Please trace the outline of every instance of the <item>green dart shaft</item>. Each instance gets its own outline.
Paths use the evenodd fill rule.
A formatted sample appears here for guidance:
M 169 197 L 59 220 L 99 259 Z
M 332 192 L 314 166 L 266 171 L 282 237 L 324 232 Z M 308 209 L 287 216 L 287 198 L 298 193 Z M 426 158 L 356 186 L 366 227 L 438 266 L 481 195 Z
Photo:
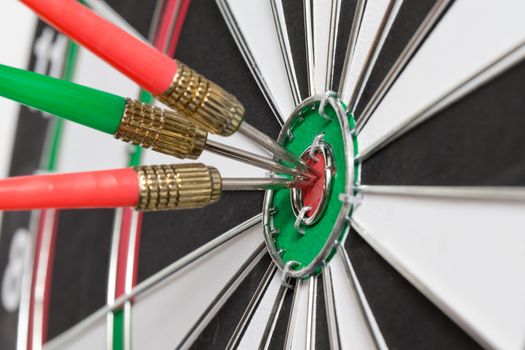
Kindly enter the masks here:
M 103 132 L 111 134 L 122 141 L 147 148 L 183 159 L 187 158 L 194 159 L 198 158 L 206 145 L 207 132 L 194 125 L 178 112 L 165 110 L 155 106 L 104 92 L 76 84 L 4 65 L 0 65 L 0 95 L 32 107 Z
M 126 100 L 122 97 L 69 82 L 53 78 L 28 71 L 11 67 L 0 65 L 0 95 L 26 105 L 107 133 L 114 134 L 119 127 L 126 104 Z

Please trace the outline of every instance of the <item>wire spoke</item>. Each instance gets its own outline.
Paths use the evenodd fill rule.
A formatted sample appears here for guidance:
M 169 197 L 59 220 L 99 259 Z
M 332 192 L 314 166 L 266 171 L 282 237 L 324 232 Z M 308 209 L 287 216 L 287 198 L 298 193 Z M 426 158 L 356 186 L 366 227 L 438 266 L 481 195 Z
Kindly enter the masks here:
M 169 282 L 173 281 L 177 282 L 178 273 L 191 266 L 195 263 L 199 263 L 201 258 L 212 257 L 214 256 L 218 258 L 227 256 L 231 260 L 232 253 L 226 249 L 222 254 L 221 248 L 226 248 L 235 249 L 237 241 L 241 238 L 239 243 L 245 246 L 247 237 L 239 237 L 250 230 L 256 230 L 262 218 L 261 213 L 230 230 L 175 262 L 139 284 L 130 292 L 125 294 L 118 298 L 111 304 L 100 309 L 87 318 L 58 337 L 47 343 L 50 348 L 60 348 L 62 344 L 66 344 L 101 322 L 101 319 L 105 319 L 106 315 L 111 312 L 119 309 L 127 302 L 135 299 L 144 295 L 147 297 L 154 291 L 168 292 Z M 204 259 L 212 265 L 214 265 L 213 259 Z M 133 317 L 136 317 L 137 309 L 135 308 Z M 254 249 L 260 244 L 260 240 L 254 247 Z M 197 269 L 193 269 L 193 273 L 197 273 Z M 166 313 L 162 312 L 158 315 L 163 315 Z M 173 297 L 173 292 L 169 297 Z
M 289 84 L 285 57 L 283 57 L 270 2 L 266 1 L 216 0 L 220 10 L 246 62 L 279 122 L 282 123 L 295 107 L 292 89 Z M 259 19 L 254 22 L 254 18 Z
M 381 1 L 368 1 L 364 7 L 359 31 L 356 38 L 351 33 L 351 40 L 355 40 L 355 44 L 351 47 L 353 51 L 347 52 L 347 58 L 339 92 L 343 101 L 353 110 L 357 103 L 367 81 L 376 60 L 389 32 L 393 22 L 403 2 L 402 0 L 383 0 Z
M 466 0 L 454 3 L 428 36 L 378 105 L 359 134 L 359 138 L 363 160 L 416 125 L 500 74 L 521 60 L 525 54 L 523 47 L 525 39 L 525 30 L 522 24 L 522 18 L 517 14 L 525 11 L 525 3 L 509 1 L 505 6 L 494 6 L 490 3 L 481 3 L 477 1 Z M 497 34 L 492 28 L 485 25 L 488 21 L 498 28 Z M 465 23 L 469 23 L 469 31 L 464 30 Z
M 286 335 L 285 346 L 286 349 L 315 349 L 316 319 L 317 277 L 311 277 L 306 280 L 297 280 L 295 285 L 293 302 Z
M 281 285 L 276 298 L 269 317 L 265 327 L 264 331 L 259 347 L 261 349 L 269 349 L 273 333 L 275 329 L 279 314 L 283 305 L 288 288 L 287 286 Z
M 298 105 L 302 99 L 295 68 L 293 57 L 286 25 L 282 0 L 271 0 L 272 11 L 277 32 L 283 60 L 285 64 L 286 71 L 291 91 L 294 99 L 295 105 Z
M 350 68 L 353 67 L 352 60 L 353 62 L 358 37 L 364 13 L 366 6 L 367 0 L 357 0 L 356 6 L 354 14 L 352 21 L 352 25 L 350 31 L 343 67 L 341 73 L 341 78 L 339 84 L 338 90 L 340 97 L 342 94 L 345 89 L 345 78 L 349 73 Z
M 525 323 L 525 280 L 514 277 L 525 275 L 525 227 L 516 223 L 522 220 L 525 207 L 524 188 L 481 188 L 421 187 L 367 186 L 361 189 L 362 200 L 353 213 L 351 221 L 352 227 L 385 259 L 421 292 L 483 346 L 491 348 L 521 348 L 525 343 L 525 335 L 518 325 Z M 464 279 L 468 275 L 468 284 Z
M 251 299 L 238 324 L 233 334 L 228 343 L 226 349 L 233 349 L 237 348 L 239 343 L 247 328 L 261 300 L 268 288 L 277 270 L 276 266 L 271 262 L 266 271 L 254 294 Z
M 207 325 L 228 299 L 244 280 L 266 253 L 264 242 L 255 251 L 245 262 L 241 267 L 224 287 L 217 295 L 213 301 L 201 315 L 196 323 L 192 326 L 190 330 L 183 338 L 177 347 L 179 349 L 185 349 L 190 348 L 194 341 L 196 340 Z
M 495 200 L 525 201 L 525 187 L 484 187 L 446 186 L 388 186 L 362 185 L 356 188 L 360 193 L 367 194 L 393 195 L 402 196 L 409 196 L 430 197 L 441 198 L 464 199 Z
M 322 93 L 331 89 L 333 76 L 335 53 L 335 46 L 341 5 L 340 0 L 304 0 L 304 16 L 305 26 L 309 89 L 310 95 Z
M 338 247 L 338 252 L 337 254 L 323 272 L 323 279 L 325 286 L 325 296 L 329 327 L 330 343 L 332 349 L 351 349 L 355 348 L 364 349 L 388 349 L 360 285 L 351 263 L 345 251 L 342 247 Z
M 525 59 L 525 40 L 518 44 L 518 45 L 475 73 L 416 113 L 402 120 L 390 130 L 377 139 L 372 144 L 365 140 L 362 151 L 360 153 L 360 158 L 364 160 L 418 125 L 432 117 L 453 103 L 464 97 L 478 88 L 494 79 L 518 63 Z
M 308 289 L 307 312 L 307 325 L 306 344 L 306 348 L 314 350 L 316 343 L 316 329 L 317 295 L 317 284 L 318 278 L 316 276 L 308 278 Z
M 258 304 L 253 311 L 248 323 L 243 323 L 244 327 L 241 329 L 242 333 L 237 346 L 232 346 L 228 345 L 228 349 L 239 348 L 254 349 L 263 345 L 267 345 L 265 337 L 271 338 L 271 333 L 275 320 L 275 315 L 282 304 L 282 300 L 284 292 L 281 283 L 281 272 L 273 273 L 271 280 L 260 298 Z
M 420 25 L 391 68 L 364 108 L 357 121 L 356 126 L 358 133 L 366 123 L 377 106 L 383 98 L 399 75 L 415 53 L 418 48 L 434 26 L 447 7 L 450 3 L 450 0 L 438 0 Z

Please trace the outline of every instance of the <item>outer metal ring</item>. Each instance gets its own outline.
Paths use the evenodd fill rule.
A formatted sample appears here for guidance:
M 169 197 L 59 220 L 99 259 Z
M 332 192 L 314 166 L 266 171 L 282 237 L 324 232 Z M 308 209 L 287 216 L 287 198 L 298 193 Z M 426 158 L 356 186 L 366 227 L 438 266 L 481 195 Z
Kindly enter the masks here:
M 335 170 L 333 160 L 333 151 L 330 145 L 320 140 L 318 150 L 321 152 L 325 160 L 324 174 L 323 195 L 321 202 L 314 212 L 308 217 L 302 218 L 302 223 L 305 225 L 312 225 L 320 219 L 326 208 L 327 204 L 327 199 L 330 195 L 331 189 L 331 184 L 333 173 Z M 290 191 L 291 202 L 293 211 L 296 217 L 300 214 L 299 213 L 303 206 L 302 199 L 302 191 L 297 188 L 292 188 Z M 305 150 L 301 156 L 301 159 L 305 154 L 309 153 L 311 146 Z
M 320 252 L 312 262 L 306 266 L 298 270 L 289 269 L 287 272 L 288 276 L 295 278 L 304 278 L 314 274 L 317 269 L 324 264 L 331 253 L 339 242 L 337 242 L 343 230 L 347 229 L 348 218 L 353 205 L 348 201 L 343 201 L 343 204 L 329 236 Z M 340 102 L 336 101 L 333 105 L 339 123 L 341 128 L 344 146 L 344 156 L 346 164 L 345 185 L 345 194 L 350 195 L 354 194 L 355 173 L 354 156 L 355 151 L 349 123 L 345 110 Z M 273 198 L 274 190 L 267 190 L 265 194 L 263 209 L 263 227 L 266 245 L 272 259 L 281 270 L 284 270 L 285 264 L 279 254 L 274 242 L 272 234 L 273 225 L 271 211 L 271 205 Z M 303 111 L 311 110 L 313 105 L 322 101 L 325 96 L 324 94 L 320 94 L 309 97 L 296 107 L 291 116 L 286 122 L 278 138 L 278 142 L 283 145 L 290 132 L 290 128 L 292 127 Z

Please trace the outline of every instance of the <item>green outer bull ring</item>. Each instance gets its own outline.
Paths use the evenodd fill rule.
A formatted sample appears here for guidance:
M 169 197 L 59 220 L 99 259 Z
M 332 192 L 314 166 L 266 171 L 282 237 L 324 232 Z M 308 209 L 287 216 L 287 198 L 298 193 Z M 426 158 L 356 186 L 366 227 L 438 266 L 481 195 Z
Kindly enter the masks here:
M 357 149 L 354 139 L 354 135 L 348 118 L 347 111 L 334 92 L 328 92 L 324 94 L 314 95 L 306 99 L 299 105 L 295 109 L 284 125 L 277 140 L 279 144 L 284 145 L 291 134 L 291 129 L 304 112 L 312 110 L 316 105 L 320 105 L 320 117 L 326 117 L 321 112 L 328 103 L 333 109 L 339 122 L 344 146 L 344 158 L 346 165 L 344 192 L 339 195 L 342 205 L 329 235 L 320 251 L 309 264 L 299 269 L 293 269 L 300 264 L 292 260 L 284 261 L 275 243 L 274 237 L 275 231 L 272 217 L 275 212 L 273 205 L 274 190 L 266 190 L 263 206 L 263 226 L 265 241 L 271 257 L 278 267 L 284 272 L 283 280 L 290 278 L 304 278 L 317 274 L 332 256 L 337 245 L 341 243 L 342 234 L 347 230 L 350 216 L 353 206 L 357 176 L 356 172 L 355 157 Z

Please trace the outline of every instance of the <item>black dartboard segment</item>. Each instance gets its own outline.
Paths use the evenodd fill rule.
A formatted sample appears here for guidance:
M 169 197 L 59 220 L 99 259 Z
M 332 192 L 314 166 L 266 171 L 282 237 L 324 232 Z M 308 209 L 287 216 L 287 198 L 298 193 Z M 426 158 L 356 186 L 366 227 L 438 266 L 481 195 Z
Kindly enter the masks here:
M 114 229 L 115 211 L 110 209 L 105 210 L 77 210 L 61 211 L 58 217 L 55 252 L 52 275 L 50 307 L 47 338 L 50 340 L 75 325 L 106 304 L 107 300 L 108 278 L 112 237 Z M 149 1 L 139 5 L 138 1 L 117 1 L 106 1 L 111 6 L 110 10 L 114 11 L 135 28 L 142 36 L 147 36 L 152 18 L 155 5 L 155 1 Z M 126 163 L 125 158 L 127 154 L 122 154 L 122 164 Z
M 408 0 L 403 2 L 398 14 L 393 23 L 389 33 L 378 56 L 376 63 L 373 68 L 363 91 L 362 97 L 355 109 L 355 115 L 358 120 L 361 113 L 366 106 L 373 94 L 379 86 L 405 47 L 437 2 L 434 0 Z M 452 5 L 454 1 L 451 1 L 448 7 Z M 441 16 L 447 12 L 445 10 Z
M 190 5 L 176 50 L 176 57 L 198 71 L 236 96 L 246 109 L 245 120 L 267 134 L 275 138 L 280 130 L 279 124 L 275 120 L 274 116 L 268 105 L 235 42 L 217 6 L 208 0 L 193 0 Z
M 238 193 L 224 193 L 220 202 L 202 209 L 197 209 L 167 212 L 145 213 L 143 220 L 139 258 L 138 280 L 142 281 L 177 260 L 237 225 L 260 213 L 261 209 L 262 197 L 258 194 L 240 192 Z
M 237 47 L 216 5 L 204 0 L 197 0 L 191 2 L 176 51 L 176 57 L 237 96 L 246 108 L 247 113 L 246 118 L 248 122 L 266 133 L 275 137 L 279 129 L 279 125 L 262 94 Z M 223 193 L 220 202 L 202 209 L 159 213 L 145 213 L 142 228 L 141 246 L 139 256 L 139 282 L 195 249 L 246 220 L 261 212 L 263 194 L 254 192 Z
M 348 46 L 347 44 L 349 39 L 357 3 L 357 0 L 347 0 L 341 2 L 339 22 L 337 30 L 337 36 L 334 61 L 334 72 L 332 88 L 333 91 L 338 91 L 341 78 L 341 74 L 345 59 Z
M 193 344 L 191 348 L 195 350 L 202 349 L 225 349 L 230 339 L 234 333 L 238 324 L 242 317 L 268 268 L 272 263 L 269 255 L 265 255 L 228 299 Z
M 294 296 L 293 289 L 289 289 L 286 293 L 279 313 L 277 319 L 275 323 L 275 327 L 269 347 L 271 349 L 284 349 L 286 344 L 286 331 L 291 317 L 293 298 Z
M 479 345 L 475 342 L 405 279 L 364 241 L 356 232 L 352 230 L 346 242 L 345 247 L 354 266 L 356 273 L 378 325 L 389 348 L 394 349 L 480 349 Z
M 286 26 L 296 74 L 302 98 L 309 96 L 308 85 L 307 59 L 304 20 L 304 8 L 303 1 L 284 0 L 282 1 L 285 18 Z
M 525 140 L 522 132 L 525 128 L 525 120 L 522 113 L 525 108 L 525 99 L 522 93 L 525 87 L 525 64 L 521 63 L 438 114 L 430 120 L 412 130 L 365 162 L 363 168 L 362 179 L 364 184 L 391 185 L 436 185 L 467 186 L 471 185 L 492 186 L 523 186 L 525 182 L 525 161 L 523 155 Z
M 111 245 L 111 234 L 113 230 L 114 210 L 99 210 L 63 211 L 59 213 L 52 279 L 49 320 L 48 325 L 48 339 L 55 337 L 90 315 L 105 304 L 108 278 L 110 249 Z
M 328 323 L 326 309 L 326 304 L 324 287 L 322 275 L 317 278 L 316 312 L 315 341 L 316 348 L 322 349 L 326 349 L 330 348 L 330 341 L 328 327 Z

